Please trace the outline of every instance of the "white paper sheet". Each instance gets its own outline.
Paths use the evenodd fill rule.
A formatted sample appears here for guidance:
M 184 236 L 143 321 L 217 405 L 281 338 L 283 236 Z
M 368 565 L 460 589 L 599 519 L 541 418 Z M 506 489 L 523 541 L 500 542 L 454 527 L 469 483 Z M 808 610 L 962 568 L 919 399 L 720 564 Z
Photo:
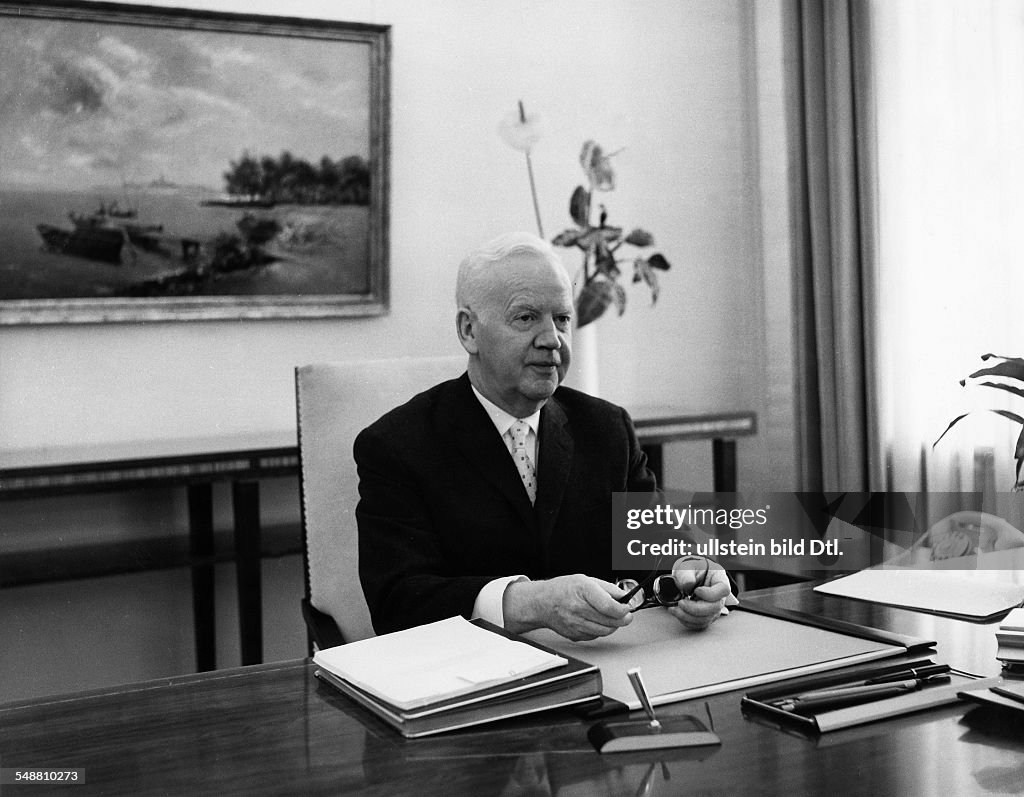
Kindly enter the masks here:
M 1021 604 L 1024 599 L 1024 585 L 997 578 L 989 571 L 977 571 L 889 568 L 864 570 L 815 587 L 816 592 L 843 597 L 854 598 L 889 605 L 975 619 L 983 619 Z
M 566 664 L 565 659 L 473 625 L 460 616 L 319 651 L 314 656 L 314 663 L 350 683 L 402 709 L 410 709 L 514 680 Z

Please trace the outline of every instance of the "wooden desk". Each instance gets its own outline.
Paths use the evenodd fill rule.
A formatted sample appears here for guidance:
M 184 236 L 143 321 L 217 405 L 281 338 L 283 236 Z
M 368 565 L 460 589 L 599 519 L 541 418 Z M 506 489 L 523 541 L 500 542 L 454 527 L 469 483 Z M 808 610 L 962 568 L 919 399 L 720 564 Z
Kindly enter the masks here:
M 112 445 L 0 451 L 0 501 L 158 487 L 184 486 L 188 497 L 189 535 L 197 671 L 204 671 L 216 668 L 214 609 L 214 565 L 213 486 L 218 481 L 232 482 L 234 553 L 236 565 L 242 659 L 243 665 L 262 661 L 262 628 L 260 568 L 261 530 L 259 507 L 259 479 L 296 474 L 299 466 L 294 431 L 267 434 L 138 442 Z
M 0 766 L 84 770 L 86 783 L 73 789 L 35 785 L 25 793 L 212 794 L 284 793 L 366 795 L 469 796 L 525 793 L 530 780 L 545 782 L 554 796 L 662 794 L 910 795 L 1010 793 L 1024 789 L 1024 739 L 1018 726 L 990 710 L 957 704 L 812 739 L 787 734 L 742 716 L 738 691 L 707 700 L 722 746 L 713 748 L 599 756 L 584 738 L 587 725 L 570 712 L 553 712 L 421 740 L 403 740 L 375 718 L 313 679 L 311 664 L 296 661 L 220 671 L 23 704 L 0 705 Z M 757 593 L 752 598 L 804 610 L 816 608 L 843 619 L 876 621 L 895 630 L 933 635 L 939 639 L 938 657 L 991 674 L 996 671 L 992 625 L 978 625 L 815 595 L 802 585 Z M 659 713 L 706 713 L 704 700 L 660 708 Z

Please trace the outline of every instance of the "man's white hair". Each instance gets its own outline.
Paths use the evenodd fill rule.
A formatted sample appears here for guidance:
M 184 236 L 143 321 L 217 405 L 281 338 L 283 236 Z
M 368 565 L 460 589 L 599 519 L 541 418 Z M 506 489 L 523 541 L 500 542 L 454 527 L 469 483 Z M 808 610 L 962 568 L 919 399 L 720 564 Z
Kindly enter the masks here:
M 547 261 L 564 274 L 565 267 L 551 244 L 534 234 L 527 232 L 509 232 L 501 235 L 477 248 L 466 256 L 459 266 L 456 287 L 456 301 L 459 308 L 478 308 L 488 288 L 488 277 L 493 274 L 494 267 L 506 262 L 511 258 L 521 255 L 533 255 Z

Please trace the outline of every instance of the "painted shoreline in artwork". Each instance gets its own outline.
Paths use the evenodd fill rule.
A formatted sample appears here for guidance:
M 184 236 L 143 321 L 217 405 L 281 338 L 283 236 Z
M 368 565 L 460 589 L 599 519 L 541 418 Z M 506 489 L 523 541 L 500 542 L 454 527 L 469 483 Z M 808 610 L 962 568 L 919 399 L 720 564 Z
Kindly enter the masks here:
M 365 292 L 369 237 L 369 213 L 366 205 L 312 205 L 234 206 L 223 201 L 218 193 L 193 187 L 175 189 L 165 186 L 148 190 L 109 188 L 78 192 L 0 190 L 0 234 L 4 255 L 0 270 L 0 299 L 89 298 L 192 295 L 309 295 Z M 238 225 L 248 215 L 250 222 L 275 231 L 260 247 L 264 256 L 250 265 L 212 275 L 207 279 L 183 281 L 181 275 L 211 266 L 218 235 L 245 239 Z M 61 246 L 59 240 L 49 245 L 39 225 L 73 234 L 76 226 L 72 214 L 82 225 L 86 220 L 127 232 L 117 257 L 103 257 L 82 247 Z M 111 211 L 133 210 L 136 215 L 122 218 L 104 211 Z M 186 243 L 197 245 L 190 258 Z

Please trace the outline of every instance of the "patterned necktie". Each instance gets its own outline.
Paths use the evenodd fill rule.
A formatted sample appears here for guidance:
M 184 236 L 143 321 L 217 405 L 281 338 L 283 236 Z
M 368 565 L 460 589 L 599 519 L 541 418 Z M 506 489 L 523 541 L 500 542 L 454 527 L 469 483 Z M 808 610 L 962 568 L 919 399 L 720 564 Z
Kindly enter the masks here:
M 512 440 L 513 444 L 512 454 L 518 471 L 528 494 L 531 504 L 535 503 L 536 493 L 536 473 L 535 468 L 527 452 L 526 444 L 530 427 L 524 420 L 517 420 L 509 430 L 508 434 Z

